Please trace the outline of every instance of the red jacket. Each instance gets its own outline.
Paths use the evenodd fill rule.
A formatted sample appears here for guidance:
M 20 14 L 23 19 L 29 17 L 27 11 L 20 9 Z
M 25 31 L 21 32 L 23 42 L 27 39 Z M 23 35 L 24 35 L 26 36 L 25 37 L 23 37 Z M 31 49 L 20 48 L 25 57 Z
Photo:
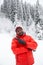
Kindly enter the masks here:
M 35 50 L 37 47 L 37 43 L 33 40 L 34 39 L 30 37 L 32 36 L 29 36 L 25 34 L 21 36 L 18 37 L 22 39 L 26 42 L 26 45 L 20 44 L 16 39 L 15 37 L 12 41 L 11 48 L 16 57 L 16 65 L 31 65 L 35 62 L 34 61 L 32 50 Z

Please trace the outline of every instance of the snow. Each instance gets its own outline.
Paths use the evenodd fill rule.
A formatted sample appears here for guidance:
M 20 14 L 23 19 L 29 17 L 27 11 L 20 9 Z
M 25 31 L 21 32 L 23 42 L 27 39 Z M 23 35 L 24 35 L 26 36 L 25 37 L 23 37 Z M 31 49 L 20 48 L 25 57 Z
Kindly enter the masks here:
M 35 64 L 33 65 L 43 65 L 43 51 L 42 53 L 43 45 L 43 40 L 36 40 L 38 44 L 38 49 L 37 47 L 36 52 L 32 53 L 34 54 Z
M 13 25 L 11 20 L 6 17 L 5 16 L 5 15 L 1 13 L 0 16 L 0 33 L 5 32 L 9 32 L 13 29 Z
M 0 36 L 0 65 L 16 65 L 15 55 L 12 53 L 11 49 L 11 45 L 12 39 L 13 37 L 9 35 L 11 34 L 5 33 L 1 33 Z M 38 45 L 38 46 L 35 52 L 33 52 L 34 57 L 35 61 L 35 64 L 33 65 L 43 65 L 43 50 L 42 52 L 43 46 L 43 40 L 38 40 L 34 39 L 37 41 Z
M 0 36 L 0 65 L 15 65 L 15 57 L 12 52 L 11 49 L 11 43 L 12 37 L 7 33 L 1 33 Z

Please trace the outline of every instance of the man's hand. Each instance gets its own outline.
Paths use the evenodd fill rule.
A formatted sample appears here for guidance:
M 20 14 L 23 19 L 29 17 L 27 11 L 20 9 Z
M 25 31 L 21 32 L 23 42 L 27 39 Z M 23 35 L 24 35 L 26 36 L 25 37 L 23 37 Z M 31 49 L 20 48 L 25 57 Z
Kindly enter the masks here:
M 18 42 L 21 44 L 25 45 L 27 43 L 25 41 L 19 38 L 17 38 Z
M 28 50 L 32 50 L 33 49 L 28 48 Z M 33 52 L 37 51 L 35 50 L 33 50 Z

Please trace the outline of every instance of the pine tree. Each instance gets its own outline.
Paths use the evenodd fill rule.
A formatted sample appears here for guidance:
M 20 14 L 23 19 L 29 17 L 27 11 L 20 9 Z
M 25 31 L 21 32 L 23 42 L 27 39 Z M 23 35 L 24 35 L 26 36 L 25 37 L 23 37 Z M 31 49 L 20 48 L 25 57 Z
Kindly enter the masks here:
M 25 0 L 25 5 L 24 9 L 25 13 L 25 19 L 27 23 L 27 5 Z
M 4 0 L 3 4 L 1 6 L 1 11 L 6 14 L 6 16 L 10 18 L 13 23 L 14 21 L 15 13 L 17 13 L 17 7 L 16 3 L 17 5 L 17 0 Z
M 7 0 L 4 0 L 3 7 L 4 10 L 2 11 L 5 13 L 7 13 L 7 8 L 8 10 L 7 5 Z
M 17 0 L 17 17 L 19 20 L 19 13 L 20 5 L 19 0 Z
M 38 9 L 39 11 L 38 7 L 39 9 L 39 1 L 37 0 L 35 11 L 35 16 L 34 14 L 35 19 L 34 22 L 35 20 L 35 25 L 37 25 L 40 20 L 40 17 Z
M 10 17 L 11 9 L 11 0 L 7 0 L 7 17 L 11 18 Z
M 11 20 L 14 24 L 15 19 L 15 15 L 17 12 L 17 0 L 11 0 L 11 6 L 10 17 Z
M 21 20 L 23 24 L 23 0 L 21 0 Z
M 14 23 L 14 7 L 13 4 L 14 6 L 13 2 L 15 1 L 11 0 L 11 7 L 10 18 L 13 23 Z
M 34 7 L 32 6 L 30 6 L 30 13 L 33 20 L 34 20 L 34 14 L 35 10 L 34 12 Z
M 23 20 L 26 21 L 26 13 L 25 2 L 23 5 Z

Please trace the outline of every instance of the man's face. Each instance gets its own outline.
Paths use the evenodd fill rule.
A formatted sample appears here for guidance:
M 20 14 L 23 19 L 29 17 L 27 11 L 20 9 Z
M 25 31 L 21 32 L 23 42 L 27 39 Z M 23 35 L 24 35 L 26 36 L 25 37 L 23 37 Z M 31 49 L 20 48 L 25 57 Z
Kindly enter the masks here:
M 23 35 L 23 29 L 19 28 L 18 28 L 16 32 L 16 34 L 20 36 Z

